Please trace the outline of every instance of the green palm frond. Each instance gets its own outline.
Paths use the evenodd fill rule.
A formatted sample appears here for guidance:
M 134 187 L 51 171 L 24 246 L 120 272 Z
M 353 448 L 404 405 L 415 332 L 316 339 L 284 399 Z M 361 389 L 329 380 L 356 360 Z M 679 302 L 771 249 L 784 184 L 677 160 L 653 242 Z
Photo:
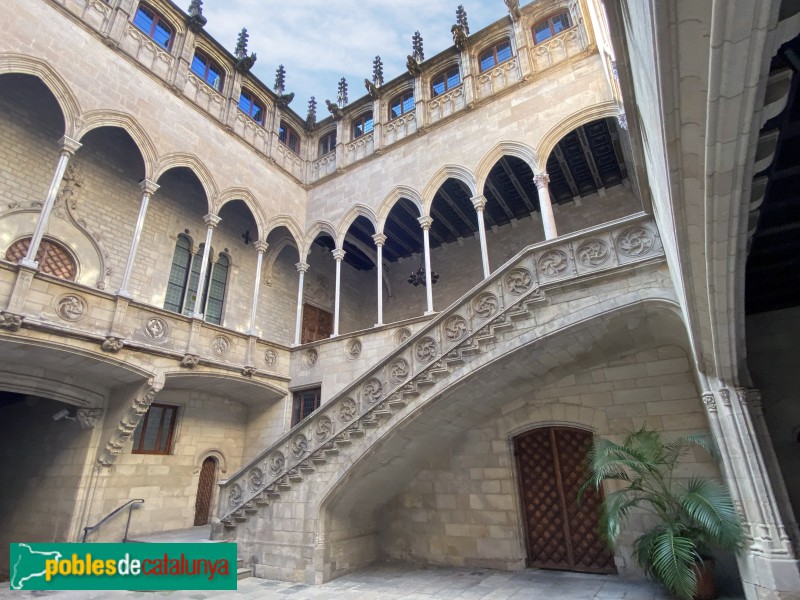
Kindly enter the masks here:
M 737 551 L 742 547 L 743 534 L 738 514 L 726 489 L 720 483 L 704 478 L 695 477 L 690 480 L 685 493 L 680 499 L 681 506 L 691 518 L 695 520 L 706 536 L 713 542 L 726 550 Z
M 706 434 L 698 433 L 682 436 L 665 445 L 665 457 L 667 461 L 673 463 L 678 460 L 683 453 L 689 450 L 693 445 L 702 448 L 710 455 L 718 460 L 718 450 L 712 439 Z
M 614 492 L 607 495 L 601 511 L 600 524 L 602 533 L 611 546 L 615 546 L 622 529 L 629 516 L 631 509 L 640 505 L 642 498 L 634 496 L 626 490 Z
M 681 600 L 691 600 L 696 590 L 697 583 L 694 564 L 700 558 L 696 550 L 695 543 L 690 538 L 683 535 L 684 531 L 679 525 L 664 524 L 660 527 L 655 529 L 648 535 L 637 540 L 636 559 L 646 561 L 643 565 L 650 575 L 661 582 L 674 594 Z

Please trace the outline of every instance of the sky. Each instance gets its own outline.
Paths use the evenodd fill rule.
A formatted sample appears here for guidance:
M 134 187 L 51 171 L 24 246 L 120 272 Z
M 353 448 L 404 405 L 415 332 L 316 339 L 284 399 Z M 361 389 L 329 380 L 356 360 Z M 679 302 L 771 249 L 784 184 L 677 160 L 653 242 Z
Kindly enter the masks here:
M 363 79 L 371 79 L 374 56 L 381 55 L 384 65 L 384 79 L 386 83 L 405 72 L 406 55 L 411 54 L 411 37 L 417 29 L 423 37 L 425 58 L 431 58 L 452 45 L 451 27 L 456 21 L 455 11 L 460 2 L 466 9 L 470 31 L 474 33 L 508 14 L 504 0 L 203 0 L 203 14 L 208 20 L 205 30 L 229 51 L 233 53 L 239 31 L 246 26 L 249 36 L 248 52 L 257 53 L 257 61 L 251 72 L 272 90 L 278 65 L 283 64 L 286 70 L 286 93 L 294 92 L 296 96 L 289 107 L 302 117 L 306 116 L 309 97 L 316 96 L 318 119 L 327 116 L 324 100 L 336 101 L 338 81 L 343 77 L 347 78 L 350 103 L 366 94 Z M 178 0 L 177 4 L 186 12 L 191 0 Z

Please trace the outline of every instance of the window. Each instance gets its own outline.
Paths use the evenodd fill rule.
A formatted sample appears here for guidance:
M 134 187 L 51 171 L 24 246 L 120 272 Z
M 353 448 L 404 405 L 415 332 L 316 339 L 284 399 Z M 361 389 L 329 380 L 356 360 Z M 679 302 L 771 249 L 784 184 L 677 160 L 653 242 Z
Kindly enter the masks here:
M 314 388 L 293 393 L 293 401 L 292 426 L 293 427 L 313 412 L 320 406 L 321 388 Z
M 442 72 L 433 78 L 431 86 L 433 98 L 444 93 L 447 91 L 452 89 L 461 84 L 459 66 L 454 67 Z
M 336 132 L 335 130 L 325 135 L 320 139 L 319 146 L 319 155 L 320 157 L 332 152 L 335 150 L 336 142 Z
M 570 22 L 568 12 L 563 12 L 535 24 L 532 29 L 535 44 L 540 43 L 554 36 L 570 27 Z
M 509 40 L 505 39 L 481 53 L 479 58 L 480 64 L 480 71 L 483 72 L 499 64 L 508 60 L 512 57 L 511 45 Z
M 373 129 L 373 114 L 371 110 L 362 114 L 353 121 L 353 140 L 372 131 Z
M 300 139 L 297 133 L 287 124 L 283 121 L 281 121 L 279 129 L 279 141 L 282 143 L 295 153 L 299 155 L 300 151 Z
M 254 121 L 260 125 L 263 125 L 264 121 L 264 111 L 263 106 L 250 92 L 243 89 L 240 94 L 239 104 L 238 102 L 239 109 Z
M 153 403 L 140 421 L 134 433 L 133 454 L 158 454 L 163 455 L 170 454 L 174 432 L 178 406 L 173 406 Z
M 75 280 L 77 275 L 77 264 L 71 253 L 63 245 L 51 240 L 43 239 L 40 244 L 35 259 L 39 266 L 39 270 L 44 273 L 67 280 Z M 31 237 L 26 237 L 12 244 L 8 249 L 5 255 L 5 260 L 17 263 L 26 256 L 31 242 Z
M 327 311 L 305 302 L 303 306 L 301 336 L 301 344 L 329 338 L 333 331 L 333 314 Z
M 415 104 L 413 93 L 414 92 L 410 90 L 393 98 L 389 105 L 389 120 L 394 119 L 402 115 L 414 110 Z
M 172 26 L 168 24 L 164 18 L 147 5 L 141 4 L 138 8 L 133 20 L 133 24 L 159 45 L 165 49 L 169 49 L 172 39 L 174 30 Z
M 222 69 L 214 62 L 199 50 L 196 50 L 194 56 L 191 66 L 191 70 L 215 90 L 221 91 L 223 80 Z
M 191 242 L 188 237 L 180 235 L 177 240 L 169 277 L 164 308 L 173 312 L 189 315 L 193 313 L 196 299 L 205 244 L 200 244 L 194 256 L 191 251 Z M 214 263 L 212 259 L 213 253 L 212 249 L 205 278 L 204 295 L 201 305 L 206 322 L 221 324 L 228 273 L 230 268 L 230 258 L 222 253 Z

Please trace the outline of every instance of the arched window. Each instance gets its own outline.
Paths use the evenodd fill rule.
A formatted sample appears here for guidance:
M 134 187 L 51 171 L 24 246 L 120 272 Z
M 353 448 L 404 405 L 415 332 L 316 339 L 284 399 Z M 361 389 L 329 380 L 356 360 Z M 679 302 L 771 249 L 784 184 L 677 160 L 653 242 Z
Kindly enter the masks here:
M 158 13 L 146 4 L 140 4 L 134 17 L 133 24 L 160 46 L 169 51 L 174 34 L 174 28 Z
M 538 22 L 532 28 L 534 43 L 538 44 L 550 38 L 567 29 L 571 26 L 568 12 L 565 11 Z
M 321 137 L 319 144 L 319 155 L 320 157 L 332 152 L 335 151 L 336 141 L 336 129 Z
M 196 50 L 194 56 L 191 66 L 191 70 L 199 77 L 204 80 L 207 84 L 217 91 L 221 91 L 223 82 L 223 72 L 222 68 L 208 57 L 201 50 Z
M 480 65 L 480 71 L 483 72 L 499 64 L 508 60 L 512 57 L 512 53 L 510 41 L 506 38 L 498 43 L 482 52 L 479 57 Z
M 63 245 L 48 239 L 42 239 L 35 258 L 41 272 L 60 278 L 75 281 L 77 274 L 77 264 L 72 254 Z M 31 242 L 31 237 L 26 237 L 15 242 L 6 251 L 5 260 L 16 263 L 26 256 Z
M 194 311 L 205 245 L 200 243 L 196 253 L 192 254 L 190 238 L 180 234 L 176 243 L 167 289 L 164 308 L 173 312 L 191 315 Z M 213 249 L 209 254 L 209 264 L 206 271 L 203 300 L 200 305 L 206 321 L 215 324 L 221 324 L 224 300 L 230 262 L 230 258 L 225 254 L 221 254 L 215 263 L 212 259 Z
M 457 65 L 440 73 L 432 79 L 431 86 L 432 97 L 435 97 L 444 93 L 456 87 L 461 84 L 459 67 Z
M 373 114 L 372 110 L 367 112 L 363 113 L 353 120 L 353 139 L 358 138 L 372 131 L 373 129 Z
M 221 254 L 211 270 L 211 276 L 208 286 L 205 313 L 205 321 L 219 325 L 221 322 L 230 261 L 226 254 Z
M 412 89 L 405 92 L 394 97 L 389 104 L 389 119 L 391 120 L 414 110 L 415 104 L 414 96 Z
M 299 155 L 300 151 L 300 138 L 296 131 L 288 125 L 285 121 L 281 121 L 279 129 L 279 141 L 282 143 L 295 153 Z
M 263 126 L 264 122 L 264 110 L 263 106 L 257 98 L 250 92 L 242 88 L 238 105 L 240 110 L 258 124 Z
M 172 264 L 167 288 L 164 309 L 179 313 L 182 312 L 185 296 L 187 283 L 192 259 L 191 250 L 191 241 L 186 237 L 181 234 L 178 238 L 173 256 Z

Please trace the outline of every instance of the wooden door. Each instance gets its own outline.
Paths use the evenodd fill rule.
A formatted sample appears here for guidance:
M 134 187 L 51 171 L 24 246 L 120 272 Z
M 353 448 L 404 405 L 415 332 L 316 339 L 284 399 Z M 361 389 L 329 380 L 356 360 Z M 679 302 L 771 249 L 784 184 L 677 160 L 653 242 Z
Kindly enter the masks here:
M 555 569 L 597 573 L 616 573 L 613 556 L 599 532 L 598 525 L 603 498 L 601 491 L 587 490 L 580 504 L 577 498 L 578 490 L 588 476 L 586 457 L 592 441 L 592 433 L 584 430 L 562 427 L 550 427 L 531 430 L 515 438 L 514 443 L 526 536 L 528 566 L 547 569 Z
M 333 314 L 329 312 L 310 304 L 304 303 L 303 308 L 301 343 L 306 343 L 329 338 L 333 331 Z
M 199 479 L 196 499 L 194 525 L 197 526 L 208 524 L 210 520 L 210 514 L 214 491 L 217 462 L 215 458 L 209 457 L 204 460 L 202 465 Z

